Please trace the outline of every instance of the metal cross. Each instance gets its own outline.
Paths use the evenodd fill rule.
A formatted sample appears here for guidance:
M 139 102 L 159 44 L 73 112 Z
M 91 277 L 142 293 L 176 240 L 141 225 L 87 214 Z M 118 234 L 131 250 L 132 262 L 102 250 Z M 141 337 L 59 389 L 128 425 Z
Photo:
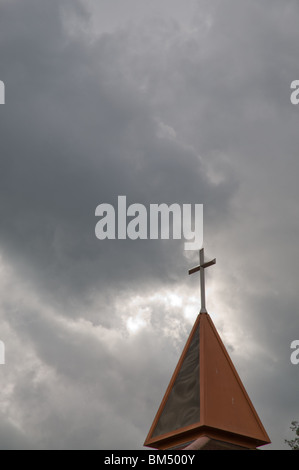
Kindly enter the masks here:
M 188 271 L 190 275 L 196 272 L 200 271 L 200 275 L 201 295 L 201 308 L 200 313 L 207 313 L 205 302 L 205 276 L 204 269 L 212 265 L 216 264 L 216 258 L 211 261 L 205 263 L 204 260 L 204 249 L 202 248 L 199 252 L 199 256 L 200 262 L 199 266 L 193 268 Z

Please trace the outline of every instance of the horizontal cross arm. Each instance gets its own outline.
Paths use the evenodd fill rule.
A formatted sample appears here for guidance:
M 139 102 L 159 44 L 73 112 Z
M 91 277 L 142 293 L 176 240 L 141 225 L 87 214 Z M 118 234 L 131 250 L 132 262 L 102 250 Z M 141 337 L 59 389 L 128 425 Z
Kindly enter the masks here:
M 212 265 L 216 264 L 216 258 L 202 265 L 203 268 L 206 268 Z
M 189 275 L 193 274 L 194 273 L 200 271 L 200 266 L 196 266 L 198 267 L 195 267 L 191 269 L 188 271 Z
M 214 259 L 210 261 L 206 263 L 205 262 L 202 266 L 198 266 L 193 268 L 188 271 L 189 275 L 194 274 L 196 272 L 200 271 L 200 269 L 204 269 L 215 264 L 216 264 L 216 259 Z

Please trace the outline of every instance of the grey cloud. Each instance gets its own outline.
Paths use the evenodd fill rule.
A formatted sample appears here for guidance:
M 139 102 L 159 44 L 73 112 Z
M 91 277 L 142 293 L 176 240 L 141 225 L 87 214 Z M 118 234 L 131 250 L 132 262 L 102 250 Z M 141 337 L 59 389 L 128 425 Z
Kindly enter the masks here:
M 25 435 L 12 424 L 6 421 L 4 416 L 0 416 L 1 421 L 0 430 L 0 438 L 1 442 L 0 446 L 1 450 L 32 450 L 32 446 Z
M 297 269 L 298 197 L 297 182 L 298 112 L 289 101 L 289 87 L 297 72 L 298 13 L 295 1 L 200 1 L 180 19 L 178 3 L 168 18 L 164 1 L 160 19 L 152 18 L 152 11 L 144 10 L 144 19 L 127 11 L 126 18 L 135 19 L 129 25 L 101 2 L 84 7 L 82 3 L 28 0 L 2 3 L 0 19 L 0 44 L 1 78 L 6 84 L 7 104 L 1 108 L 0 245 L 3 261 L 12 268 L 10 277 L 1 276 L 1 320 L 10 332 L 10 352 L 14 351 L 13 362 L 25 344 L 28 352 L 17 370 L 15 361 L 8 370 L 10 410 L 1 429 L 5 447 L 78 448 L 104 448 L 141 446 L 168 381 L 190 326 L 180 307 L 148 298 L 161 288 L 198 288 L 197 279 L 187 279 L 188 259 L 184 256 L 182 242 L 126 241 L 100 243 L 94 235 L 96 206 L 102 202 L 116 204 L 118 195 L 127 195 L 129 203 L 203 203 L 207 253 L 217 257 L 217 264 L 208 282 L 213 279 L 218 303 L 215 317 L 245 383 L 276 447 L 282 447 L 289 420 L 296 419 L 297 371 L 289 362 L 289 342 L 297 336 Z M 133 335 L 126 330 L 126 320 L 146 307 L 150 303 L 146 326 Z M 11 415 L 23 431 L 5 425 Z M 138 296 L 144 299 L 136 307 L 128 300 Z
M 144 249 L 156 263 L 150 263 L 157 279 L 167 276 L 164 260 L 168 253 L 157 244 L 108 243 L 104 246 L 99 244 L 94 235 L 95 219 L 94 212 L 97 205 L 102 202 L 116 203 L 117 195 L 126 194 L 130 202 L 152 203 L 159 202 L 200 203 L 209 204 L 214 214 L 221 214 L 226 208 L 236 182 L 230 176 L 231 186 L 211 183 L 205 174 L 205 170 L 196 151 L 177 141 L 159 137 L 159 128 L 150 96 L 145 96 L 139 91 L 136 83 L 126 76 L 128 66 L 134 72 L 134 67 L 156 58 L 144 56 L 141 49 L 133 62 L 130 34 L 124 33 L 101 37 L 92 45 L 70 39 L 63 27 L 58 5 L 49 6 L 39 5 L 36 11 L 48 20 L 45 29 L 35 22 L 31 25 L 29 35 L 24 27 L 18 30 L 18 36 L 6 33 L 4 24 L 1 30 L 5 40 L 2 47 L 4 52 L 13 49 L 13 57 L 6 58 L 8 71 L 18 67 L 22 72 L 12 78 L 9 104 L 5 111 L 1 144 L 3 149 L 2 198 L 6 203 L 2 206 L 1 217 L 3 221 L 2 246 L 11 253 L 27 277 L 32 275 L 44 290 L 66 299 L 69 292 L 82 294 L 95 286 L 120 283 L 125 276 L 127 282 L 135 282 L 137 268 L 140 282 L 148 277 L 148 271 L 144 270 L 142 254 Z M 10 15 L 5 19 L 20 17 L 22 11 L 13 7 L 6 7 Z M 157 85 L 162 94 L 167 90 L 168 84 L 167 80 Z M 14 128 L 14 137 L 9 131 Z

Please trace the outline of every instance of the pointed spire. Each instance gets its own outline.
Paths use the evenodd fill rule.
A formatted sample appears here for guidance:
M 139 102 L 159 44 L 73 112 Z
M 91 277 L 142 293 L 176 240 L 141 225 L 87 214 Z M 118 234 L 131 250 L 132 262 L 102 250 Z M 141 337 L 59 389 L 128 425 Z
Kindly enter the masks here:
M 222 341 L 209 315 L 202 312 L 197 318 L 189 337 L 144 444 L 146 446 L 161 449 L 168 449 L 176 447 L 183 448 L 195 442 L 199 442 L 203 437 L 234 446 L 251 449 L 271 442 L 257 414 Z

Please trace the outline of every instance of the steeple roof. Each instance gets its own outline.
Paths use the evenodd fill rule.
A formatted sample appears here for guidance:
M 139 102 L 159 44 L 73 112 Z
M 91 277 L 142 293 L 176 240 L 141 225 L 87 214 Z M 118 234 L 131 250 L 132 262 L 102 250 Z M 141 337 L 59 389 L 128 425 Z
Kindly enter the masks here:
M 219 448 L 228 444 L 232 447 L 251 449 L 271 442 L 257 414 L 225 347 L 208 313 L 200 313 L 197 318 L 165 394 L 149 432 L 144 444 L 146 446 L 159 449 L 184 448 L 195 446 L 201 447 L 202 438 L 208 438 L 210 443 L 217 442 Z

